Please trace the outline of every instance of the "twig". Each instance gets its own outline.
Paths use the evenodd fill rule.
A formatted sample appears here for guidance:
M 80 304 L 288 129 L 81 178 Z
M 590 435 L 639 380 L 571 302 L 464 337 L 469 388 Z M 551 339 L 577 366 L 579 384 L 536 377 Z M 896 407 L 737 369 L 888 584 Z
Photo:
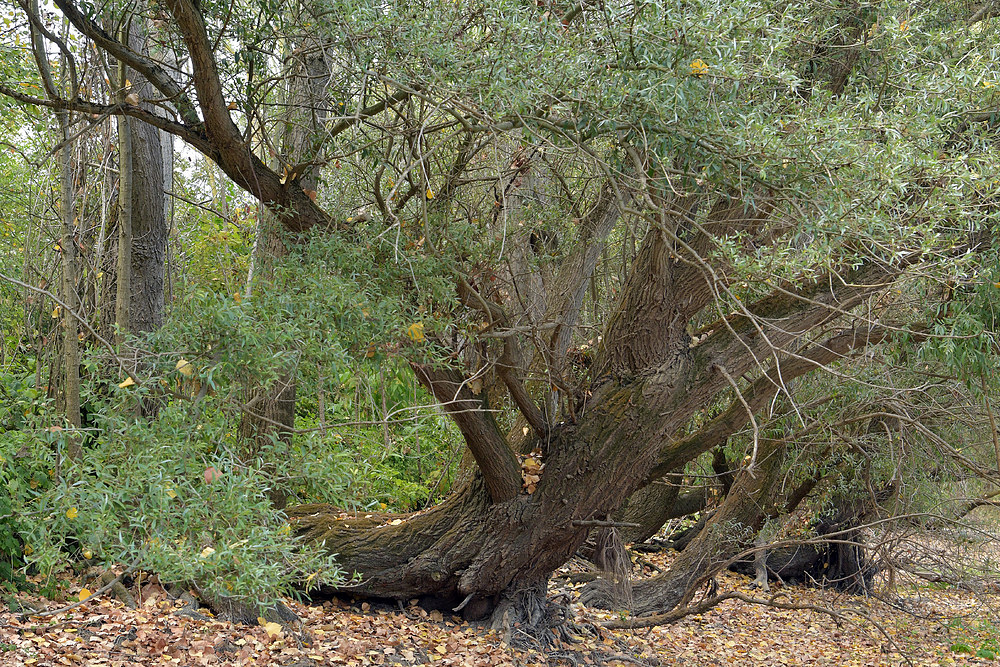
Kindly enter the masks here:
M 729 599 L 737 599 L 752 604 L 758 604 L 786 610 L 809 610 L 830 615 L 839 627 L 845 619 L 842 615 L 828 608 L 810 604 L 799 604 L 776 601 L 780 593 L 767 600 L 759 598 L 754 598 L 738 592 L 728 592 L 708 598 L 693 606 L 687 606 L 664 613 L 631 619 L 612 620 L 601 623 L 601 627 L 612 629 L 626 629 L 649 628 L 672 623 L 689 615 L 700 614 L 713 608 L 722 602 Z
M 637 528 L 641 526 L 637 523 L 597 520 L 572 520 L 572 526 L 577 527 L 592 527 Z
M 92 335 L 109 350 L 112 355 L 119 364 L 121 368 L 126 368 L 125 361 L 117 355 L 117 351 L 113 345 L 98 334 L 84 317 L 71 308 L 65 303 L 48 290 L 34 286 L 4 274 L 0 272 L 0 278 L 10 283 L 49 297 L 66 312 L 79 321 L 88 331 Z

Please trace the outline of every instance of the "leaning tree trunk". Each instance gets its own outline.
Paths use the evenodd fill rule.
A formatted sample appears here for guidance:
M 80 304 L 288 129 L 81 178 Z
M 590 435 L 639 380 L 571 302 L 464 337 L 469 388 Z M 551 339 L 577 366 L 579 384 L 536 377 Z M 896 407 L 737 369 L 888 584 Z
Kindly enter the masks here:
M 832 310 L 853 307 L 875 284 L 885 285 L 885 267 L 866 265 L 855 270 L 848 280 L 838 283 L 817 281 L 793 296 L 778 294 L 753 305 L 759 315 L 783 323 L 766 338 L 758 336 L 754 319 L 736 316 L 694 347 L 681 326 L 658 342 L 627 335 L 629 352 L 605 358 L 607 368 L 625 368 L 639 360 L 645 370 L 615 374 L 591 389 L 579 421 L 555 424 L 541 445 L 545 466 L 534 492 L 510 494 L 507 465 L 484 465 L 489 458 L 507 458 L 502 447 L 488 441 L 490 433 L 503 440 L 480 401 L 466 386 L 460 391 L 442 391 L 440 395 L 455 396 L 447 410 L 463 418 L 459 425 L 480 467 L 473 481 L 438 506 L 395 523 L 377 515 L 345 518 L 336 508 L 311 505 L 289 511 L 300 535 L 324 543 L 346 570 L 359 573 L 360 581 L 343 588 L 354 595 L 398 599 L 425 598 L 461 607 L 468 617 L 496 613 L 495 619 L 527 623 L 538 606 L 524 601 L 537 598 L 549 574 L 577 551 L 595 521 L 606 520 L 640 487 L 719 444 L 713 430 L 732 432 L 746 423 L 745 406 L 764 406 L 773 396 L 778 377 L 788 381 L 878 337 L 870 332 L 844 332 L 799 350 L 743 393 L 743 400 L 704 426 L 709 432 L 675 438 L 692 417 L 731 385 L 731 380 L 759 367 L 757 360 L 778 346 L 796 344 L 801 334 L 829 320 Z M 666 272 L 683 271 L 684 264 L 662 263 L 666 258 L 654 249 L 641 254 L 636 273 L 660 266 Z M 676 303 L 698 309 L 712 297 L 676 284 Z M 668 304 L 644 310 L 665 323 L 688 320 L 683 309 L 668 318 Z M 760 454 L 756 476 L 743 484 L 761 483 L 768 464 L 777 457 Z M 751 526 L 758 508 L 732 508 L 733 515 Z M 624 317 L 616 321 L 629 330 L 647 325 L 639 318 L 631 326 Z
M 668 611 L 689 598 L 699 584 L 727 566 L 728 562 L 751 543 L 768 513 L 772 490 L 781 470 L 784 458 L 785 444 L 779 440 L 768 439 L 761 442 L 756 466 L 752 469 L 743 469 L 737 475 L 730 493 L 704 527 L 672 564 L 667 572 L 635 583 L 632 589 L 631 611 L 638 615 Z M 597 581 L 588 586 L 580 600 L 586 604 L 611 608 L 621 605 L 623 601 L 615 599 L 614 592 L 604 581 Z

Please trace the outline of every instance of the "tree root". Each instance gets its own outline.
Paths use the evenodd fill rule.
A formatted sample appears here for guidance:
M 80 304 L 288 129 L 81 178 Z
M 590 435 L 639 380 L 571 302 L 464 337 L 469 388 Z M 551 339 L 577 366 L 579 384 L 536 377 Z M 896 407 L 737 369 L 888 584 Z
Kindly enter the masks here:
M 778 598 L 785 594 L 780 593 L 768 599 L 754 598 L 738 592 L 733 591 L 712 596 L 704 599 L 696 604 L 683 606 L 664 613 L 621 620 L 612 620 L 601 623 L 601 627 L 612 629 L 628 629 L 649 628 L 672 623 L 690 615 L 703 613 L 713 608 L 722 602 L 729 599 L 737 599 L 752 604 L 758 604 L 786 610 L 809 610 L 830 615 L 839 626 L 843 623 L 844 617 L 839 613 L 831 609 L 817 605 L 780 602 Z
M 186 602 L 185 606 L 174 613 L 195 618 L 208 620 L 207 616 L 199 612 L 200 605 L 210 610 L 216 619 L 238 624 L 255 626 L 261 623 L 260 618 L 267 622 L 276 622 L 285 626 L 300 620 L 298 616 L 284 604 L 279 602 L 272 606 L 262 609 L 260 605 L 254 602 L 219 594 L 214 594 L 194 584 L 188 583 L 173 587 L 170 592 L 174 598 Z
M 588 627 L 574 621 L 564 600 L 559 598 L 549 599 L 546 594 L 546 587 L 544 583 L 514 590 L 505 594 L 494 611 L 489 623 L 489 628 L 501 632 L 505 643 L 515 648 L 541 650 L 548 653 L 562 649 L 565 645 L 577 643 L 581 636 L 598 635 L 599 631 L 596 626 Z
M 104 570 L 98 578 L 98 580 L 102 588 L 110 586 L 110 592 L 121 602 L 130 609 L 136 609 L 138 606 L 134 598 L 125 586 L 121 582 L 121 577 L 116 576 L 108 570 Z

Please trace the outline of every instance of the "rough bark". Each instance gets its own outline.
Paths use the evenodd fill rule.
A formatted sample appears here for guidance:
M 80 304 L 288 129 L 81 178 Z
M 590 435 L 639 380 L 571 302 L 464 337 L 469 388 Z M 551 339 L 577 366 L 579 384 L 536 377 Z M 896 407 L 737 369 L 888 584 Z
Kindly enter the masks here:
M 128 333 L 139 334 L 156 330 L 162 324 L 165 311 L 165 275 L 168 228 L 165 203 L 164 174 L 164 152 L 159 130 L 151 125 L 135 118 L 120 117 L 118 123 L 119 157 L 118 208 L 109 221 L 109 250 L 117 255 L 117 262 L 108 262 L 102 268 L 102 328 L 109 333 L 112 312 L 120 337 Z M 121 90 L 121 97 L 152 113 L 156 108 L 147 101 L 155 96 L 154 90 L 141 72 L 123 67 L 119 78 L 131 82 L 130 86 Z M 147 35 L 140 22 L 134 22 L 127 39 L 131 48 L 140 53 L 147 51 Z
M 699 533 L 665 573 L 634 583 L 632 590 L 632 612 L 639 615 L 669 611 L 689 597 L 699 584 L 727 565 L 730 560 L 752 542 L 769 510 L 768 504 L 773 486 L 778 478 L 784 457 L 785 444 L 777 440 L 766 440 L 761 443 L 756 469 L 741 469 L 737 475 L 731 492 Z M 586 604 L 613 608 L 619 602 L 611 592 L 606 582 L 598 581 L 589 586 L 580 599 Z

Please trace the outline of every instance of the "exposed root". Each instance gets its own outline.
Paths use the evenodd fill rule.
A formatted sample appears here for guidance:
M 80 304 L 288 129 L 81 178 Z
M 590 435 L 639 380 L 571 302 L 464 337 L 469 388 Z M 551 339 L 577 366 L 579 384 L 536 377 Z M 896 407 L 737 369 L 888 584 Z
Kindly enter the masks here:
M 576 643 L 581 636 L 598 634 L 598 630 L 581 625 L 574 622 L 564 601 L 557 599 L 547 599 L 546 584 L 542 584 L 523 587 L 504 594 L 491 616 L 490 628 L 502 633 L 504 642 L 516 648 L 541 650 L 547 653 L 555 651 L 568 644 Z
M 269 622 L 275 622 L 285 625 L 300 620 L 298 616 L 289 608 L 280 602 L 270 607 L 262 609 L 257 603 L 223 595 L 212 594 L 196 586 L 189 586 L 195 592 L 201 602 L 213 612 L 217 618 L 230 622 L 246 625 L 258 625 L 260 617 Z
M 102 588 L 109 586 L 112 594 L 129 609 L 136 609 L 138 606 L 134 598 L 125 586 L 121 583 L 121 577 L 117 576 L 112 572 L 108 570 L 104 570 L 98 578 L 98 580 Z

